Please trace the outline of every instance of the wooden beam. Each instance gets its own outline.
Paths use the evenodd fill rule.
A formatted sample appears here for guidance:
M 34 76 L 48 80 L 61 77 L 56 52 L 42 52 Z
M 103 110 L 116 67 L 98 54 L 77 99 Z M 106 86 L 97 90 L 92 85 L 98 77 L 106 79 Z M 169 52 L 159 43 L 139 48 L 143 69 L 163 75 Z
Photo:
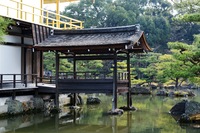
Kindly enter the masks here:
M 37 39 L 36 35 L 35 24 L 32 24 L 32 32 L 33 44 L 37 44 Z
M 105 55 L 91 56 L 74 56 L 76 57 L 72 56 L 60 56 L 59 58 L 63 59 L 67 58 L 65 59 L 70 58 L 74 58 L 76 60 L 113 60 L 114 56 L 113 54 L 107 54 L 109 55 Z M 122 60 L 126 60 L 126 57 L 122 56 L 118 56 L 117 59 Z

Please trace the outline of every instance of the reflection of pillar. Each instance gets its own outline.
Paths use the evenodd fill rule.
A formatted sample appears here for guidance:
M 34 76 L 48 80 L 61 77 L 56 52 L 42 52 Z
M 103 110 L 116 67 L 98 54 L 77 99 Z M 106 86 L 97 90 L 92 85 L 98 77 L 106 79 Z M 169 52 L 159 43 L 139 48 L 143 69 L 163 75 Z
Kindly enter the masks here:
M 73 123 L 76 124 L 77 113 L 76 110 L 72 110 L 73 112 Z
M 127 121 L 128 133 L 131 133 L 131 129 L 132 119 L 132 112 L 129 112 L 128 110 L 127 115 Z
M 58 133 L 59 131 L 59 114 L 56 114 L 55 117 L 55 126 L 56 132 L 54 133 Z
M 56 88 L 55 101 L 56 107 L 59 108 L 59 94 L 58 87 L 59 73 L 59 55 L 57 50 L 56 52 Z
M 73 74 L 75 80 L 76 78 L 76 58 L 75 60 L 76 55 L 74 54 L 73 58 L 74 56 L 73 61 Z M 78 94 L 74 93 L 74 103 L 73 101 L 74 105 L 75 107 L 76 105 L 76 101 L 77 95 Z
M 128 86 L 127 99 L 127 106 L 128 108 L 132 106 L 131 92 L 130 88 L 131 90 L 131 83 L 130 70 L 130 55 L 131 54 L 127 53 L 127 65 L 128 79 Z
M 118 133 L 117 126 L 117 117 L 113 116 L 112 119 L 112 133 Z
M 112 111 L 114 111 L 117 107 L 117 53 L 115 53 L 114 56 L 114 65 L 113 80 L 113 100 Z

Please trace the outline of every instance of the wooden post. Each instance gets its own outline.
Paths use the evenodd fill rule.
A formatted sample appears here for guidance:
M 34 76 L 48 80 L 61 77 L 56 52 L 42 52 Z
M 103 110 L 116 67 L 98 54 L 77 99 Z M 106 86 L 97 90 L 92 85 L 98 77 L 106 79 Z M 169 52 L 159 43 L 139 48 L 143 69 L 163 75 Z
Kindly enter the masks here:
M 23 61 L 24 59 L 23 66 L 23 75 L 24 73 L 23 80 L 25 84 L 26 79 L 25 75 L 27 71 L 26 72 L 26 68 L 27 64 L 26 66 L 27 62 L 27 48 L 23 48 L 25 49 L 22 51 L 24 51 L 23 56 Z
M 16 75 L 14 73 L 13 78 L 13 88 L 17 87 L 16 86 Z
M 59 28 L 60 28 L 60 15 L 59 17 L 60 13 L 59 7 L 60 3 L 60 0 L 56 0 L 56 27 Z
M 4 87 L 3 86 L 3 75 L 0 75 L 0 88 Z
M 113 80 L 113 100 L 112 103 L 113 101 L 112 110 L 113 112 L 117 107 L 117 53 L 115 53 L 114 56 L 114 65 Z
M 27 86 L 27 81 L 28 79 L 27 74 L 24 74 L 25 80 L 24 82 L 25 86 L 26 88 Z
M 56 107 L 59 108 L 59 94 L 58 87 L 59 73 L 59 55 L 57 50 L 56 52 L 56 88 L 55 101 Z
M 76 58 L 75 60 L 76 54 L 74 54 L 73 57 L 73 73 L 74 79 L 78 78 L 76 76 Z M 76 106 L 77 103 L 76 102 L 77 95 L 78 94 L 74 93 L 74 100 L 73 98 L 74 103 L 73 101 L 74 105 L 72 106 Z
M 39 74 L 40 79 L 39 77 L 39 82 L 42 82 L 43 74 L 43 53 L 44 52 L 40 51 L 40 76 Z M 37 76 L 36 79 L 37 81 Z
M 12 95 L 12 100 L 15 100 L 16 98 L 16 92 L 17 91 L 13 90 Z
M 132 105 L 131 92 L 130 93 L 131 83 L 130 70 L 130 55 L 131 54 L 127 53 L 127 73 L 128 71 L 127 75 L 128 73 L 127 77 L 128 81 L 128 86 L 127 99 L 127 106 L 129 109 Z

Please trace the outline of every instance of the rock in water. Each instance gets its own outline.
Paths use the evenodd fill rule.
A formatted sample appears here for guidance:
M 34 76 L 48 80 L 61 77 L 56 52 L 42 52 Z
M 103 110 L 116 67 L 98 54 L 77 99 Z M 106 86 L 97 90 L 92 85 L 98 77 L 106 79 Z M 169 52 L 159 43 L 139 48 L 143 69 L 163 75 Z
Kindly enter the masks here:
M 7 100 L 6 100 L 5 104 L 8 105 L 8 114 L 14 114 L 12 115 L 21 113 L 25 110 L 23 110 L 23 106 L 22 103 L 16 100 L 13 100 L 9 99 Z
M 189 101 L 191 102 L 186 102 L 185 109 L 186 107 L 185 113 L 189 115 L 200 114 L 200 103 L 193 101 Z
M 102 101 L 98 98 L 94 97 L 89 97 L 88 99 L 87 97 L 87 102 L 85 103 L 90 104 L 100 104 L 101 102 Z
M 185 113 L 185 105 L 187 101 L 186 102 L 185 100 L 181 102 L 176 104 L 177 105 L 174 105 L 170 111 L 171 114 L 174 115 L 183 115 L 181 114 Z
M 149 89 L 141 87 L 134 87 L 132 88 L 131 89 L 131 93 L 133 94 L 137 94 L 135 95 L 140 94 L 147 95 L 151 94 L 151 91 Z
M 175 115 L 177 119 L 180 123 L 184 123 L 199 122 L 200 120 L 200 103 L 193 101 L 183 101 L 179 103 L 178 102 L 175 106 L 174 105 L 170 111 L 170 112 L 174 117 Z

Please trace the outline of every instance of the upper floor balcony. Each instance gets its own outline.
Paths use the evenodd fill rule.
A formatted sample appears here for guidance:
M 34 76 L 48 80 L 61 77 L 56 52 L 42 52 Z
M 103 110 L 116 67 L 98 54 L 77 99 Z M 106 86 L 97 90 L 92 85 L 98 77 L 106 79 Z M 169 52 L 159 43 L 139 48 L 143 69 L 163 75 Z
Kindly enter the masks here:
M 56 29 L 82 29 L 83 27 L 83 22 L 72 18 L 61 15 L 60 16 L 59 7 L 59 3 L 62 2 L 73 1 L 77 1 L 75 0 L 36 0 L 32 1 L 28 0 L 0 0 L 0 7 L 1 11 L 0 12 L 0 16 L 2 16 L 10 18 L 27 22 L 41 25 Z M 56 5 L 56 7 L 55 12 L 50 11 L 43 9 L 43 5 L 45 4 L 49 4 L 50 3 L 55 3 Z

